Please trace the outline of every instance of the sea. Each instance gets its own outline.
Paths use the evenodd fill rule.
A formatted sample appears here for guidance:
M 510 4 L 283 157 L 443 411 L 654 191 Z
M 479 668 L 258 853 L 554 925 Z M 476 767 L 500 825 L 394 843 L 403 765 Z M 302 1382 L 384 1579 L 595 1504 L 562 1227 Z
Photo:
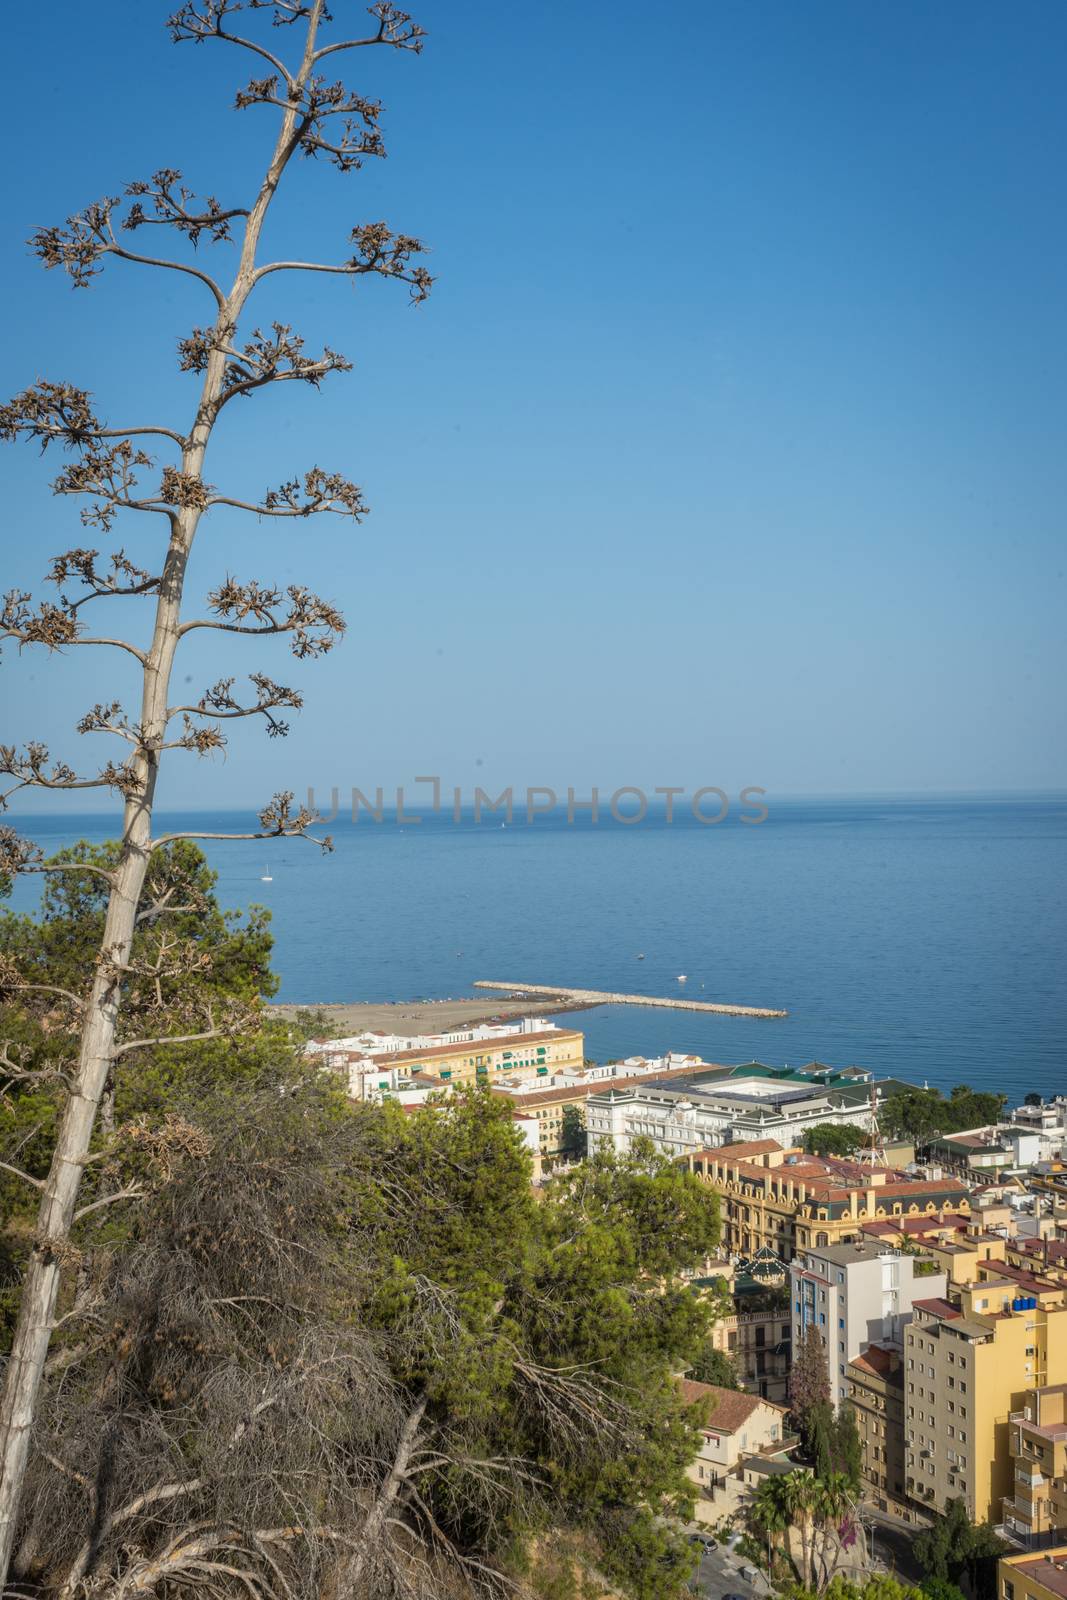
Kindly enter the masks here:
M 1067 1093 L 1067 797 L 899 797 L 776 801 L 768 795 L 766 821 L 745 825 L 736 812 L 714 826 L 699 822 L 686 805 L 630 823 L 563 812 L 533 818 L 425 812 L 404 819 L 339 816 L 330 826 L 336 849 L 327 856 L 303 840 L 205 844 L 225 907 L 265 905 L 272 915 L 280 999 L 303 1003 L 473 997 L 475 979 L 552 984 L 787 1009 L 785 1019 L 751 1019 L 608 1004 L 563 1019 L 585 1030 L 587 1055 L 598 1060 L 685 1050 L 717 1063 L 858 1065 L 946 1090 L 958 1082 L 1005 1092 L 1014 1104 L 1028 1092 Z M 20 830 L 48 852 L 83 838 L 99 841 L 114 834 L 114 820 L 99 816 L 16 818 Z M 248 811 L 159 816 L 156 830 L 239 831 L 255 824 Z M 21 880 L 10 904 L 31 909 L 39 880 Z

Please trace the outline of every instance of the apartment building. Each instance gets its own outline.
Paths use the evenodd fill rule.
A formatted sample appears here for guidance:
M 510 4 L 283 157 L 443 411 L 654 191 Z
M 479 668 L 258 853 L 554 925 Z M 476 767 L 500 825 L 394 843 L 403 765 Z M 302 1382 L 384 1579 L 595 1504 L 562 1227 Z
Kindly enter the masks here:
M 905 1492 L 918 1506 L 941 1513 L 951 1498 L 962 1497 L 972 1520 L 1000 1519 L 1003 1503 L 1015 1489 L 1010 1418 L 1021 1410 L 1028 1391 L 1067 1381 L 1067 1311 L 1064 1287 L 1012 1267 L 1000 1259 L 980 1262 L 975 1282 L 950 1286 L 950 1298 L 934 1297 L 913 1301 L 913 1319 L 905 1334 Z
M 1028 1390 L 1020 1410 L 1009 1415 L 1009 1443 L 1013 1464 L 1013 1484 L 1003 1504 L 1003 1530 L 1007 1537 L 1031 1549 L 1063 1542 L 1067 1537 L 1067 1384 L 1062 1383 Z
M 904 1394 L 905 1370 L 902 1350 L 875 1343 L 847 1363 L 848 1401 L 855 1417 L 862 1450 L 862 1472 L 868 1496 L 881 1509 L 906 1517 L 912 1514 L 905 1496 L 905 1415 Z
M 947 1286 L 944 1272 L 930 1272 L 931 1263 L 895 1249 L 884 1249 L 864 1241 L 802 1250 L 790 1267 L 793 1350 L 798 1350 L 808 1329 L 814 1327 L 824 1340 L 831 1397 L 836 1406 L 850 1397 L 849 1364 L 871 1344 L 895 1345 L 902 1353 L 904 1329 L 916 1298 L 943 1295 Z
M 581 1070 L 584 1054 L 584 1036 L 580 1031 L 561 1028 L 542 1020 L 538 1029 L 507 1031 L 479 1030 L 477 1036 L 416 1047 L 369 1053 L 333 1048 L 331 1040 L 320 1051 L 325 1066 L 347 1074 L 351 1093 L 358 1098 L 369 1098 L 359 1087 L 364 1081 L 382 1084 L 382 1092 L 388 1092 L 390 1077 L 394 1080 L 414 1077 L 429 1078 L 441 1087 L 472 1083 L 490 1083 L 503 1074 L 542 1079 L 566 1069 Z
M 896 1169 L 840 1159 L 812 1157 L 768 1139 L 702 1151 L 689 1157 L 688 1163 L 721 1197 L 724 1249 L 731 1255 L 751 1255 L 767 1247 L 784 1262 L 791 1262 L 800 1251 L 859 1240 L 868 1221 L 925 1217 L 936 1219 L 948 1212 L 968 1214 L 968 1187 L 957 1179 L 910 1179 Z

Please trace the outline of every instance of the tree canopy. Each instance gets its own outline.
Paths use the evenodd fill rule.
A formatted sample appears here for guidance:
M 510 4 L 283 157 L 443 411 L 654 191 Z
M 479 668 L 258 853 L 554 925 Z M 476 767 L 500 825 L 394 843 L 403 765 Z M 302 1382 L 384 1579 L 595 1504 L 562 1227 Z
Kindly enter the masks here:
M 956 1085 L 947 1098 L 937 1089 L 909 1087 L 900 1089 L 888 1095 L 879 1113 L 882 1129 L 892 1137 L 909 1139 L 921 1146 L 933 1137 L 996 1123 L 1001 1117 L 1007 1102 L 1007 1095 L 989 1091 L 976 1091 L 965 1085 Z
M 850 1156 L 864 1144 L 864 1135 L 860 1129 L 850 1125 L 818 1124 L 806 1130 L 803 1140 L 803 1147 L 807 1152 L 823 1156 L 829 1155 Z

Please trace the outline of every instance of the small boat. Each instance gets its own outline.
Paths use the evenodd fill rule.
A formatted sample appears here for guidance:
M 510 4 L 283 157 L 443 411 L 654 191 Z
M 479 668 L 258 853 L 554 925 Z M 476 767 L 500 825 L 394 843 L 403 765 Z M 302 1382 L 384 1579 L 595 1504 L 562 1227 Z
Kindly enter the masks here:
M 261 877 L 261 881 L 268 883 L 274 881 L 268 867 L 264 874 Z
M 683 974 L 678 974 L 676 982 L 683 983 L 687 981 L 687 975 Z
M 646 958 L 644 953 L 638 953 L 636 957 L 637 960 L 643 960 Z

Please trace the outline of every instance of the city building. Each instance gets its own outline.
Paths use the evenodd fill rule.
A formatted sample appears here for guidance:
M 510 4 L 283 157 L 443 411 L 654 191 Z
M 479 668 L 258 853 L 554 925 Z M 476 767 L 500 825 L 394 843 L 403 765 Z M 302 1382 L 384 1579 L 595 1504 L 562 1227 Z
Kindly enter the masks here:
M 1041 1138 L 1040 1160 L 1048 1160 L 1060 1156 L 1067 1150 L 1067 1095 L 1058 1095 L 1037 1105 L 1025 1104 L 1018 1107 L 1011 1113 L 1011 1123 L 1039 1134 Z
M 1003 1556 L 998 1563 L 998 1600 L 1067 1600 L 1067 1543 L 1047 1550 L 1040 1558 L 1029 1554 Z
M 849 1364 L 872 1343 L 894 1346 L 903 1354 L 903 1334 L 916 1298 L 944 1295 L 946 1274 L 932 1270 L 932 1262 L 899 1251 L 861 1242 L 802 1249 L 790 1266 L 793 1351 L 798 1350 L 809 1328 L 815 1328 L 824 1341 L 831 1398 L 835 1406 L 850 1397 Z
M 862 1449 L 862 1472 L 867 1495 L 879 1508 L 906 1517 L 912 1514 L 905 1496 L 904 1367 L 903 1351 L 886 1345 L 873 1343 L 847 1363 L 848 1401 L 855 1418 Z
M 590 1099 L 587 1121 L 592 1149 L 609 1147 L 620 1153 L 627 1151 L 636 1137 L 651 1138 L 660 1150 L 676 1159 L 725 1144 L 772 1138 L 795 1147 L 809 1128 L 824 1124 L 855 1127 L 865 1133 L 870 1129 L 872 1092 L 876 1105 L 901 1084 L 891 1080 L 875 1081 L 871 1073 L 855 1067 L 838 1071 L 816 1064 L 801 1068 L 772 1068 L 756 1062 L 736 1067 L 714 1067 L 696 1075 L 683 1087 L 655 1078 L 608 1089 Z
M 531 1018 L 506 1028 L 481 1027 L 459 1031 L 461 1037 L 441 1036 L 441 1041 L 415 1045 L 405 1039 L 399 1048 L 389 1036 L 373 1036 L 377 1046 L 369 1051 L 346 1040 L 320 1041 L 310 1053 L 320 1056 L 325 1067 L 347 1075 L 353 1098 L 366 1099 L 395 1091 L 400 1081 L 415 1077 L 432 1079 L 437 1087 L 473 1083 L 490 1083 L 502 1076 L 546 1079 L 566 1069 L 582 1071 L 585 1039 L 580 1031 L 561 1028 L 545 1020 Z
M 949 1296 L 914 1300 L 913 1319 L 905 1334 L 905 1494 L 928 1511 L 943 1512 L 949 1500 L 962 1497 L 972 1520 L 1000 1520 L 1003 1504 L 1014 1488 L 1010 1417 L 1021 1410 L 1029 1390 L 1067 1381 L 1067 1311 L 1064 1287 L 991 1258 L 978 1264 L 975 1282 L 950 1285 Z
M 751 1255 L 767 1247 L 784 1262 L 791 1262 L 799 1250 L 858 1240 L 867 1222 L 920 1217 L 940 1218 L 946 1212 L 966 1214 L 969 1208 L 968 1187 L 958 1179 L 911 1179 L 896 1169 L 840 1159 L 812 1157 L 770 1139 L 734 1144 L 695 1153 L 687 1162 L 721 1197 L 724 1249 L 730 1255 Z
M 742 1457 L 780 1449 L 786 1434 L 786 1409 L 753 1395 L 681 1379 L 680 1384 L 683 1398 L 688 1405 L 700 1400 L 707 1402 L 708 1419 L 702 1430 L 702 1441 L 697 1455 L 686 1474 L 701 1492 L 696 1507 L 696 1520 L 715 1521 L 722 1514 L 713 1507 L 712 1496 L 725 1478 L 736 1470 Z
M 564 1142 L 568 1121 L 567 1110 L 571 1107 L 584 1128 L 587 1122 L 589 1100 L 593 1095 L 625 1083 L 625 1078 L 604 1077 L 609 1068 L 595 1067 L 591 1070 L 566 1068 L 547 1076 L 502 1075 L 490 1084 L 494 1092 L 509 1097 L 517 1110 L 537 1120 L 540 1130 L 540 1153 L 547 1166 L 557 1162 L 565 1155 Z M 706 1064 L 683 1056 L 668 1058 L 676 1064 L 668 1069 L 671 1080 L 685 1080 L 689 1075 L 706 1070 Z
M 1061 1383 L 1027 1391 L 1020 1410 L 1009 1417 L 1009 1445 L 1013 1461 L 1013 1482 L 1003 1506 L 1003 1531 L 1007 1537 L 1032 1549 L 1067 1541 L 1067 1384 Z
M 699 1292 L 728 1294 L 730 1310 L 717 1318 L 711 1329 L 712 1348 L 728 1355 L 734 1364 L 738 1379 L 745 1389 L 775 1403 L 786 1403 L 791 1349 L 791 1317 L 787 1287 L 781 1263 L 771 1260 L 778 1267 L 775 1279 L 768 1279 L 763 1259 L 740 1262 L 736 1267 L 727 1261 L 709 1264 L 706 1274 L 693 1280 L 693 1287 Z
M 941 1136 L 930 1141 L 927 1147 L 927 1159 L 950 1171 L 973 1180 L 996 1180 L 1007 1174 L 1025 1171 L 1042 1157 L 1042 1135 L 1025 1127 L 999 1124 Z

